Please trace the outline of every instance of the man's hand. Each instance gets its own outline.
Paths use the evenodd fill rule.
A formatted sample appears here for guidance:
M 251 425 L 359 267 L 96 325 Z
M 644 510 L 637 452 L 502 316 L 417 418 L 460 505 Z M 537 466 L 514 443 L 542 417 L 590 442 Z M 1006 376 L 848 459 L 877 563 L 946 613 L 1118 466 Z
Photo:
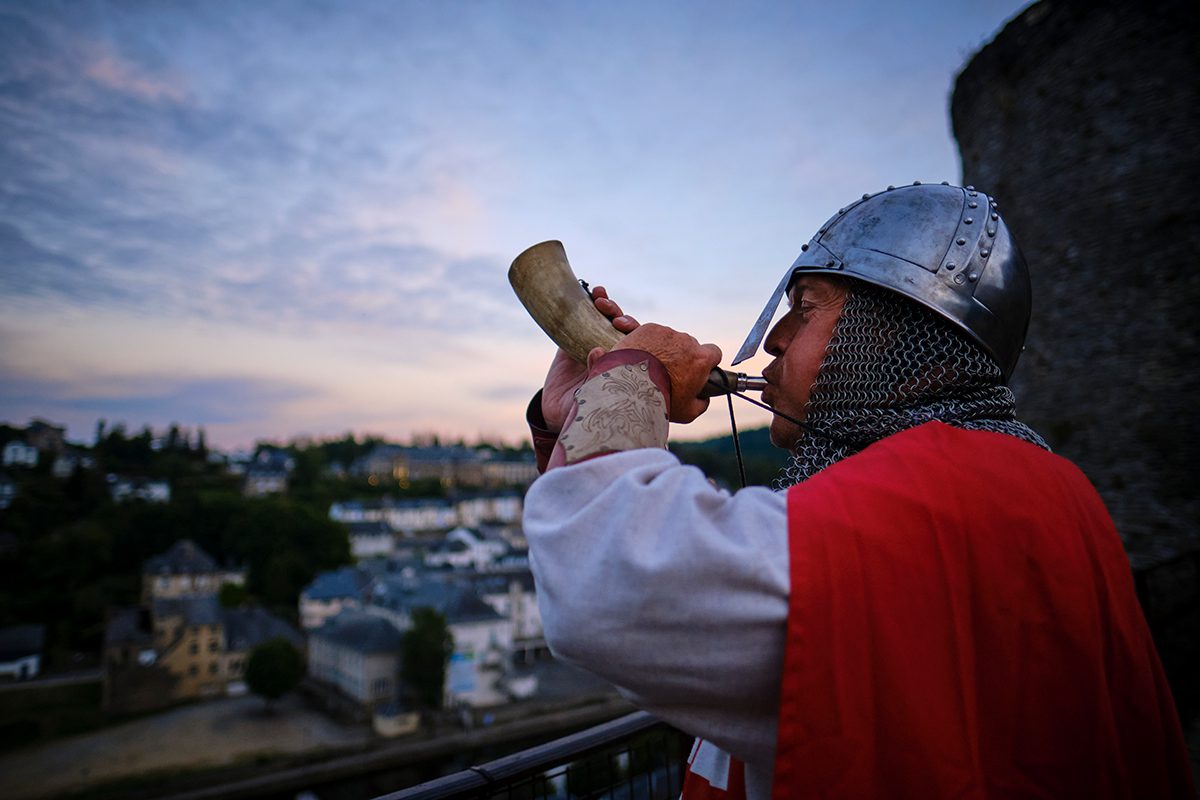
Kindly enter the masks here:
M 664 365 L 671 379 L 671 398 L 670 421 L 680 423 L 691 422 L 707 409 L 710 400 L 697 397 L 712 370 L 720 363 L 723 354 L 715 344 L 701 344 L 692 336 L 661 325 L 648 323 L 639 326 L 615 346 L 612 350 L 635 349 L 651 353 Z M 589 363 L 604 352 L 598 348 L 589 355 Z
M 574 392 L 582 385 L 587 374 L 587 366 L 577 362 L 560 349 L 556 354 L 546 377 L 542 393 L 542 411 L 547 428 L 556 432 L 561 431 L 574 404 Z M 620 332 L 628 334 L 639 328 L 639 323 L 633 318 L 624 314 L 618 304 L 609 298 L 604 287 L 595 285 L 591 290 L 597 310 L 612 321 L 614 327 Z M 602 349 L 596 348 L 588 361 L 603 353 Z

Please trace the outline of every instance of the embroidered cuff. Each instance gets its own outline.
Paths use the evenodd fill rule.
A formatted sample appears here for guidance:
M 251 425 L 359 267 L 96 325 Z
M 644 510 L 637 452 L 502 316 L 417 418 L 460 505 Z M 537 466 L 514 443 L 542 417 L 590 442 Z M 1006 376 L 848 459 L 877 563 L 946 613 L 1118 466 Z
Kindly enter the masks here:
M 626 349 L 613 351 L 597 360 L 584 384 L 577 390 L 575 410 L 557 439 L 563 463 L 570 464 L 603 454 L 641 448 L 666 447 L 669 427 L 669 376 L 662 363 L 645 351 Z

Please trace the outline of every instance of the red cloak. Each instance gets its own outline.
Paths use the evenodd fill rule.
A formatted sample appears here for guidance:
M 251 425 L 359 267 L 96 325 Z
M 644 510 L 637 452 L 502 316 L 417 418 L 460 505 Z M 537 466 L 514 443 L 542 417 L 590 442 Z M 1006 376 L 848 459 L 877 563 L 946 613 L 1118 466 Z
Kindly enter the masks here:
M 781 696 L 774 799 L 911 797 L 920 798 L 1042 797 L 1135 798 L 1194 797 L 1189 763 L 1172 697 L 1134 591 L 1129 562 L 1108 513 L 1090 483 L 1070 462 L 1009 436 L 930 423 L 881 441 L 788 490 L 791 595 Z

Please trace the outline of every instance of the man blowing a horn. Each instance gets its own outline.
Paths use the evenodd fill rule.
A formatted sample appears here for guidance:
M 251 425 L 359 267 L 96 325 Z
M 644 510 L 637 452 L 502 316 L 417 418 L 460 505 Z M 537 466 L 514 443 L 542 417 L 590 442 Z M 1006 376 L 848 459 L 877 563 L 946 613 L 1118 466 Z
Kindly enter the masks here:
M 544 472 L 528 492 L 524 520 L 547 638 L 555 654 L 611 681 L 637 704 L 699 738 L 690 757 L 683 798 L 914 797 L 1193 797 L 1189 766 L 1172 699 L 1134 592 L 1129 565 L 1110 517 L 1087 479 L 1017 418 L 1007 381 L 1021 351 L 1031 308 L 1026 266 L 992 198 L 969 187 L 913 185 L 864 196 L 825 223 L 787 272 L 763 314 L 768 321 L 784 295 L 790 307 L 766 337 L 765 401 L 774 408 L 771 441 L 793 453 L 783 489 L 720 490 L 666 450 L 668 422 L 689 423 L 708 406 L 696 396 L 721 357 L 719 348 L 663 326 L 636 323 L 599 289 L 594 303 L 627 337 L 607 353 L 596 348 L 582 366 L 560 352 L 528 414 Z

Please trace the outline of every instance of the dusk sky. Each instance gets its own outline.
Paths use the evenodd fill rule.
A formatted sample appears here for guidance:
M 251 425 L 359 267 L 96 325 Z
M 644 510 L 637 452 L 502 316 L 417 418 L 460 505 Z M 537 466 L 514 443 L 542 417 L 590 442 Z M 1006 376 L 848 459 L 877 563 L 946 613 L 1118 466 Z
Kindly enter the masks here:
M 536 241 L 561 239 L 578 276 L 607 286 L 630 314 L 687 330 L 732 356 L 780 275 L 819 225 L 842 204 L 888 184 L 961 178 L 947 110 L 954 75 L 1025 3 L 996 0 L 892 3 L 474 2 L 30 2 L 0 2 L 0 419 L 21 426 L 35 415 L 68 426 L 68 438 L 90 442 L 98 418 L 129 425 L 205 427 L 210 444 L 237 448 L 260 438 L 375 433 L 402 440 L 415 432 L 519 440 L 526 400 L 540 384 L 554 348 L 518 304 L 505 279 L 511 258 Z M 672 432 L 688 439 L 728 431 L 727 411 L 720 401 L 693 427 Z M 765 423 L 766 415 L 738 402 L 739 426 Z M 738 369 L 761 370 L 762 356 Z

